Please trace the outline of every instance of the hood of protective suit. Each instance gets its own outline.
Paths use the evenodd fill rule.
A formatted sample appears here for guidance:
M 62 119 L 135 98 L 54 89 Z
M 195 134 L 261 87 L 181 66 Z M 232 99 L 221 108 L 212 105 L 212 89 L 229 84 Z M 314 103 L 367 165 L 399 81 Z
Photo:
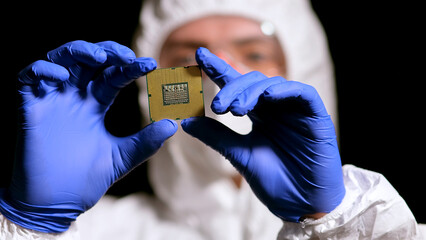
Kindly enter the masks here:
M 135 36 L 133 47 L 138 57 L 153 57 L 159 62 L 160 51 L 164 42 L 172 31 L 188 22 L 211 15 L 225 15 L 240 16 L 255 20 L 261 23 L 266 21 L 274 25 L 276 35 L 282 46 L 286 60 L 287 79 L 300 81 L 314 86 L 318 91 L 335 123 L 337 118 L 335 89 L 331 63 L 325 36 L 323 31 L 307 0 L 202 0 L 198 1 L 188 0 L 144 0 L 140 17 L 140 24 Z M 233 209 L 237 191 L 230 178 L 236 172 L 227 160 L 204 144 L 188 135 L 179 129 L 175 136 L 169 139 L 160 150 L 149 162 L 149 178 L 156 195 L 175 213 L 195 213 L 203 211 L 219 209 Z M 214 115 L 210 109 L 210 102 L 219 89 L 211 82 L 204 83 L 205 103 L 207 115 L 220 121 L 232 129 L 243 134 L 251 131 L 251 121 L 246 117 L 234 117 L 229 114 L 222 116 Z M 145 120 L 149 119 L 148 101 L 145 77 L 138 80 L 140 90 L 139 99 L 142 113 Z

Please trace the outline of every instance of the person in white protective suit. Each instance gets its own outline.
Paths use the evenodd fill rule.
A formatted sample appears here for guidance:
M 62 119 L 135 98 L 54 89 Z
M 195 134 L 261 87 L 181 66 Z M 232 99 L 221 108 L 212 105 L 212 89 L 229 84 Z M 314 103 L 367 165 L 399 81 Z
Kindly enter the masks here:
M 257 195 L 257 188 L 246 181 L 225 157 L 209 147 L 210 143 L 186 133 L 180 128 L 149 160 L 149 179 L 155 193 L 155 198 L 139 192 L 118 199 L 108 196 L 102 197 L 96 205 L 73 221 L 68 230 L 56 234 L 28 229 L 13 218 L 6 218 L 6 204 L 2 205 L 0 219 L 0 239 L 50 239 L 55 240 L 78 239 L 238 239 L 426 239 L 425 226 L 418 224 L 403 200 L 383 175 L 349 165 L 343 166 L 342 173 L 344 188 L 342 197 L 336 206 L 325 212 L 306 214 L 294 221 L 268 205 L 268 201 Z M 205 47 L 243 75 L 257 70 L 268 77 L 280 76 L 314 86 L 337 128 L 337 104 L 332 65 L 324 33 L 308 2 L 304 0 L 237 0 L 233 1 L 209 0 L 200 1 L 182 0 L 144 0 L 139 27 L 135 34 L 134 49 L 137 57 L 153 57 L 161 68 L 192 65 L 203 61 L 202 56 L 209 53 L 197 48 Z M 216 114 L 218 110 L 210 110 L 210 104 L 221 89 L 203 73 L 203 84 L 207 116 L 217 120 L 240 134 L 249 134 L 252 130 L 252 121 L 248 116 L 236 117 L 236 113 Z M 142 113 L 147 124 L 149 112 L 145 78 L 139 78 L 137 83 L 140 89 L 139 99 Z

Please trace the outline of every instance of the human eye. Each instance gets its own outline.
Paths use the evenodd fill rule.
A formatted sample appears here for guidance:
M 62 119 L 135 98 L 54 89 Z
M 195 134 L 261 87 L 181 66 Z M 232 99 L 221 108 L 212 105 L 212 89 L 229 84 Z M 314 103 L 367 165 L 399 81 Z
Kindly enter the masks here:
M 246 53 L 245 57 L 246 61 L 248 61 L 256 63 L 264 61 L 268 59 L 268 56 L 266 54 L 259 52 L 248 52 L 250 53 Z

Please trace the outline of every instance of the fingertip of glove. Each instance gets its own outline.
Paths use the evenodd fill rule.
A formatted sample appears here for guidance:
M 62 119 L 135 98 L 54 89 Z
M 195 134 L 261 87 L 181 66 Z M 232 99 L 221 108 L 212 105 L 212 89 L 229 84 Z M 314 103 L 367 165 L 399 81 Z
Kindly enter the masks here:
M 178 126 L 176 122 L 170 119 L 166 119 L 163 121 L 166 121 L 170 124 L 172 128 L 177 128 Z
M 228 108 L 227 107 L 229 106 L 224 106 L 221 100 L 217 95 L 213 100 L 210 107 L 211 107 L 211 110 L 216 114 L 223 114 L 227 112 Z
M 202 47 L 199 47 L 196 51 L 196 59 L 197 63 L 203 67 L 205 72 L 210 75 L 213 74 L 213 76 L 218 76 L 227 73 L 230 69 L 230 67 L 228 63 L 211 52 L 206 48 Z
M 190 125 L 198 121 L 199 121 L 200 117 L 192 117 L 184 119 L 181 122 L 181 124 L 182 128 L 186 131 Z
M 227 68 L 227 64 L 224 63 L 221 59 L 212 54 L 207 48 L 201 47 L 197 49 L 196 54 L 196 61 L 210 77 L 213 77 L 218 76 L 226 72 Z
M 142 76 L 151 71 L 155 69 L 156 69 L 157 65 L 155 60 L 150 58 L 135 58 L 133 62 L 134 63 L 129 64 L 124 67 L 126 74 L 127 78 L 131 79 L 135 79 Z
M 136 58 L 134 62 L 139 65 L 140 70 L 144 72 L 145 73 L 149 72 L 156 69 L 157 67 L 157 63 L 155 59 L 151 58 Z
M 202 128 L 204 121 L 205 123 L 206 117 L 191 117 L 181 121 L 181 126 L 183 130 L 187 133 L 191 135 L 193 135 L 193 133 L 198 131 L 198 129 Z
M 208 50 L 209 49 L 203 47 L 199 47 L 196 51 L 196 60 L 201 62 L 204 59 L 209 55 L 212 53 Z
M 164 119 L 154 123 L 160 127 L 161 127 L 161 129 L 169 131 L 167 132 L 172 132 L 173 134 L 177 131 L 178 127 L 177 123 L 174 121 L 170 119 Z
M 190 118 L 186 118 L 188 119 L 183 119 L 181 122 L 181 126 L 185 131 L 185 129 L 188 125 L 189 123 L 190 125 L 190 120 L 191 122 Z
M 69 79 L 70 75 L 69 71 L 66 68 L 62 67 L 60 68 L 58 68 L 58 79 L 61 81 L 65 81 Z
M 172 120 L 168 119 L 164 119 L 157 122 L 154 122 L 145 127 L 140 133 L 142 137 L 148 139 L 152 142 L 156 144 L 158 143 L 162 144 L 165 140 L 169 138 L 175 134 L 178 128 L 177 123 Z

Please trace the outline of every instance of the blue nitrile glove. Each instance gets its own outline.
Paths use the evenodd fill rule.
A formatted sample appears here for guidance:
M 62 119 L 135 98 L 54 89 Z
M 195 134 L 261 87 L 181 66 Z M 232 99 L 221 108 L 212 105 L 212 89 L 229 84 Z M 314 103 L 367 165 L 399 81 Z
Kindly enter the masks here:
M 345 194 L 341 164 L 335 133 L 334 126 L 318 94 L 314 88 L 308 85 L 292 81 L 288 81 L 281 77 L 275 77 L 269 78 L 259 72 L 253 72 L 243 75 L 234 70 L 231 66 L 211 53 L 206 48 L 199 48 L 196 54 L 197 61 L 207 75 L 218 85 L 222 88 L 213 100 L 211 107 L 214 113 L 221 114 L 229 111 L 236 116 L 248 115 L 253 123 L 253 131 L 246 135 L 240 135 L 215 120 L 204 117 L 190 118 L 185 120 L 181 123 L 184 130 L 219 152 L 227 158 L 245 178 L 258 198 L 277 216 L 287 221 L 297 222 L 302 217 L 317 213 L 328 213 L 334 209 L 340 204 Z
M 157 151 L 166 139 L 173 135 L 177 129 L 177 124 L 170 120 L 163 120 L 152 124 L 132 136 L 121 138 L 113 136 L 105 129 L 104 117 L 119 90 L 138 77 L 156 68 L 156 61 L 150 58 L 136 58 L 133 52 L 128 48 L 113 42 L 103 42 L 95 44 L 82 41 L 75 41 L 64 45 L 48 53 L 48 61 L 38 60 L 19 73 L 20 94 L 22 102 L 20 109 L 20 130 L 12 182 L 9 188 L 0 192 L 0 212 L 11 221 L 26 228 L 44 232 L 62 232 L 68 229 L 69 225 L 82 213 L 92 207 L 103 195 L 112 184 Z

